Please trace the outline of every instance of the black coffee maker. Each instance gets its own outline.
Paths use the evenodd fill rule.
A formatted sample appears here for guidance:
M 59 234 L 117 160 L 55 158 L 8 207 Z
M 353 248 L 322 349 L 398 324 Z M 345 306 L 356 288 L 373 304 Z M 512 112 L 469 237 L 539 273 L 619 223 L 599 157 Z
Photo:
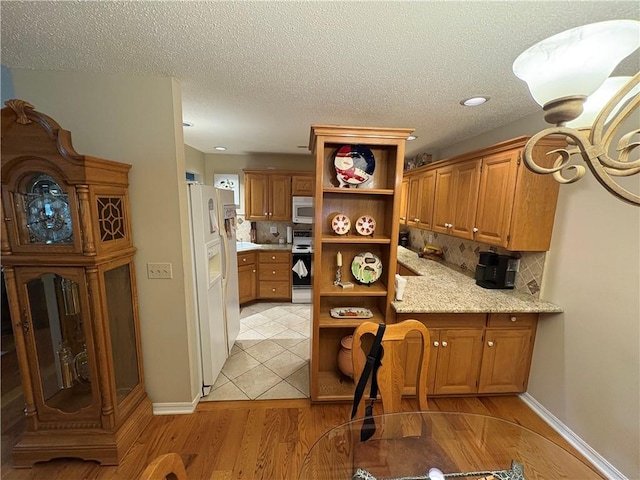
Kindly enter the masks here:
M 488 251 L 479 253 L 479 262 L 476 267 L 475 274 L 476 284 L 482 287 L 490 289 L 513 289 L 515 286 L 515 278 L 519 268 L 519 259 L 515 257 L 507 255 L 500 255 L 494 252 Z
M 399 234 L 399 245 L 404 247 L 408 247 L 409 245 L 409 231 L 401 231 Z

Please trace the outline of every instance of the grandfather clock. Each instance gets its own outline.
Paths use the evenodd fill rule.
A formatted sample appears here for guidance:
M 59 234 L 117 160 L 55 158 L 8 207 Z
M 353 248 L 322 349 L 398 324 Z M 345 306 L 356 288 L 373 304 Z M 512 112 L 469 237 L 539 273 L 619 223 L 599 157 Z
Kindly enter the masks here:
M 14 467 L 28 467 L 37 462 L 62 457 L 73 457 L 116 465 L 151 418 L 151 409 L 144 387 L 133 258 L 136 250 L 132 242 L 127 188 L 130 165 L 78 154 L 72 146 L 70 134 L 49 117 L 34 110 L 33 106 L 21 100 L 9 100 L 1 112 L 2 143 L 1 147 L 2 225 L 1 254 L 25 401 L 26 430 L 13 452 Z

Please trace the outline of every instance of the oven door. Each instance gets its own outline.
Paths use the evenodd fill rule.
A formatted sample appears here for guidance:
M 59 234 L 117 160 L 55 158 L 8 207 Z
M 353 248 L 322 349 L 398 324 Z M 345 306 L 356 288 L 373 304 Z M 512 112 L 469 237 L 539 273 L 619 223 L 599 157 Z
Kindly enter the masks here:
M 313 272 L 312 257 L 312 253 L 292 253 L 292 285 L 293 289 L 298 288 L 311 288 Z

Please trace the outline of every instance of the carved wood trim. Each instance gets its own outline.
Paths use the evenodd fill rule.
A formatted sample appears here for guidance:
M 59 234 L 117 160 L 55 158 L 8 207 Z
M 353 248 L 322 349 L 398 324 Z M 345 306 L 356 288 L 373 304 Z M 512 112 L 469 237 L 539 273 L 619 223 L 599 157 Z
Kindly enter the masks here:
M 89 185 L 77 185 L 76 189 L 78 196 L 78 200 L 80 215 L 80 224 L 82 233 L 83 247 L 83 253 L 88 256 L 96 256 L 96 248 L 93 236 L 93 232 L 91 218 L 91 209 L 89 201 Z

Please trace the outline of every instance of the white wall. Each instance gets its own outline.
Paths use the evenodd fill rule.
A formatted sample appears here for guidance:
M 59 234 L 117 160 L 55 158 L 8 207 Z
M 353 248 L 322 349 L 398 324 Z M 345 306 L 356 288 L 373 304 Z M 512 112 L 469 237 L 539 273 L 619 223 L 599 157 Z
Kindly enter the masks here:
M 528 393 L 618 470 L 631 479 L 640 478 L 640 209 L 616 199 L 602 188 L 587 171 L 586 177 L 574 185 L 561 185 L 551 247 L 545 268 L 541 297 L 564 308 L 564 314 L 543 316 L 539 322 L 529 384 Z M 516 136 L 536 133 L 546 126 L 540 113 L 536 113 L 504 127 L 455 145 L 443 151 L 442 156 L 446 158 Z M 628 122 L 626 131 L 640 127 L 640 121 L 636 115 L 635 124 Z M 640 192 L 640 179 L 636 177 L 631 181 Z
M 179 85 L 169 78 L 13 69 L 15 96 L 33 104 L 37 110 L 50 116 L 71 133 L 75 148 L 80 153 L 133 164 L 129 176 L 131 213 L 134 245 L 138 248 L 135 261 L 145 378 L 148 395 L 154 403 L 191 402 L 199 390 L 196 380 L 192 298 L 193 287 L 189 251 L 185 176 L 185 158 L 182 131 L 181 93 Z M 170 262 L 173 266 L 173 280 L 148 280 L 146 273 L 147 262 Z
M 205 154 L 194 148 L 188 145 L 185 145 L 185 167 L 187 172 L 193 173 L 197 175 L 196 179 L 202 183 L 205 183 L 206 170 L 205 163 Z

